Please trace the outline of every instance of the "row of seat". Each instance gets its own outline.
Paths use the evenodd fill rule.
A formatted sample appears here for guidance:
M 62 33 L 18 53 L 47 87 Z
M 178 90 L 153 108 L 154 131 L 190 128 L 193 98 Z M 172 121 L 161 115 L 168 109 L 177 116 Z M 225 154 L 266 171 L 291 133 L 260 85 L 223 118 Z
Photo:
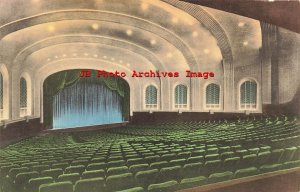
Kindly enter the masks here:
M 300 160 L 280 164 L 264 165 L 258 169 L 255 167 L 250 167 L 238 170 L 234 172 L 228 171 L 212 173 L 208 176 L 204 176 L 198 173 L 203 173 L 199 170 L 199 164 L 194 164 L 186 165 L 185 167 L 193 171 L 180 172 L 177 166 L 166 168 L 162 168 L 161 170 L 155 169 L 139 171 L 134 175 L 131 173 L 123 173 L 116 175 L 112 175 L 106 178 L 101 177 L 101 171 L 98 172 L 94 171 L 94 175 L 90 177 L 82 177 L 77 173 L 60 175 L 55 183 L 53 177 L 38 177 L 37 172 L 31 172 L 21 173 L 17 175 L 14 188 L 10 188 L 15 191 L 22 190 L 28 192 L 40 191 L 41 192 L 57 192 L 61 191 L 64 192 L 68 191 L 81 192 L 87 191 L 91 192 L 102 191 L 156 191 L 175 190 L 173 184 L 169 186 L 169 182 L 176 183 L 176 189 L 182 189 L 212 183 L 229 180 L 235 178 L 257 175 L 259 173 L 264 173 L 279 170 L 283 168 L 292 168 L 300 165 Z M 183 177 L 178 176 L 183 173 Z
M 16 188 L 21 192 L 29 187 L 20 187 L 18 182 L 28 183 L 31 179 L 40 185 L 45 184 L 41 180 L 45 180 L 52 185 L 63 182 L 72 182 L 72 190 L 75 190 L 76 182 L 83 180 L 98 178 L 103 178 L 105 189 L 109 189 L 106 183 L 108 178 L 113 178 L 118 175 L 130 174 L 134 178 L 135 184 L 133 188 L 140 190 L 153 190 L 162 186 L 167 186 L 171 183 L 177 186 L 188 186 L 201 183 L 199 177 L 208 182 L 213 182 L 213 178 L 223 173 L 230 179 L 241 173 L 237 172 L 251 167 L 258 170 L 255 174 L 299 166 L 300 150 L 299 135 L 299 125 L 294 119 L 278 118 L 263 118 L 233 121 L 180 122 L 157 125 L 129 126 L 125 128 L 119 128 L 92 132 L 70 133 L 53 135 L 49 134 L 27 139 L 13 145 L 0 149 L 0 192 L 12 192 L 8 188 Z M 143 172 L 157 174 L 158 181 L 146 184 L 138 184 L 137 180 Z

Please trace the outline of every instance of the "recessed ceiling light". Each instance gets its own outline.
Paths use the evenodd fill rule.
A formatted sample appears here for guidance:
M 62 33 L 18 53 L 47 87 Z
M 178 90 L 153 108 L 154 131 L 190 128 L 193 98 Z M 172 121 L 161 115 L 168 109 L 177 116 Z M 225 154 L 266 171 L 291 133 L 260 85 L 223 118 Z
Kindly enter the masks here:
M 55 58 L 57 59 L 58 57 L 56 54 Z
M 47 29 L 49 32 L 54 32 L 55 31 L 55 27 L 53 25 L 49 25 L 48 24 Z
M 210 52 L 210 50 L 209 49 L 205 49 L 202 51 L 206 54 L 209 54 Z
M 173 54 L 171 53 L 167 53 L 167 58 L 169 58 L 173 57 Z
M 115 58 L 111 58 L 111 61 L 115 61 Z
M 88 53 L 84 53 L 84 56 L 88 56 L 89 54 Z
M 148 9 L 149 5 L 148 3 L 142 3 L 141 5 L 141 9 L 145 11 L 146 10 Z
M 77 56 L 77 53 L 73 53 L 72 56 L 75 56 L 73 57 Z
M 127 31 L 126 29 L 126 34 L 129 36 L 131 36 L 133 32 L 131 31 L 133 30 L 128 29 Z
M 123 60 L 119 60 L 119 63 L 123 63 Z
M 150 41 L 151 45 L 155 45 L 156 44 L 156 40 L 153 39 Z
M 47 61 L 50 61 L 52 59 L 48 58 Z
M 98 30 L 99 29 L 99 25 L 97 23 L 94 23 L 93 25 L 92 23 L 92 27 L 94 30 Z
M 248 41 L 244 41 L 243 44 L 245 46 L 249 45 L 248 44 Z
M 65 57 L 68 55 L 64 54 L 61 56 Z
M 103 56 L 104 59 L 107 59 L 107 56 Z
M 245 25 L 245 23 L 243 22 L 239 22 L 238 25 L 240 27 L 244 27 Z
M 194 31 L 192 34 L 193 37 L 197 37 L 198 36 L 198 32 Z
M 129 63 L 126 64 L 129 68 L 130 64 Z
M 173 17 L 172 20 L 173 23 L 178 23 L 178 18 L 177 17 Z
M 95 57 L 98 57 L 98 55 L 96 54 L 92 55 Z

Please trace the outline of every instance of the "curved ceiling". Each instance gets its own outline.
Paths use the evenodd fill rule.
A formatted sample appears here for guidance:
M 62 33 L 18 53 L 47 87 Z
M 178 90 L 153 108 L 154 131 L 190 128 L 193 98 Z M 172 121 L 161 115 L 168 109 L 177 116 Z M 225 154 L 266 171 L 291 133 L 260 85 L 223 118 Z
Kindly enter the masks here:
M 193 12 L 188 11 L 189 7 L 184 4 L 177 4 L 176 0 L 160 1 L 146 0 L 142 1 L 130 0 L 126 1 L 118 0 L 96 0 L 86 1 L 82 0 L 66 1 L 55 0 L 51 1 L 39 0 L 33 0 L 21 2 L 17 0 L 2 0 L 0 4 L 1 11 L 0 16 L 0 62 L 6 64 L 9 70 L 13 69 L 24 70 L 32 72 L 51 64 L 52 62 L 77 58 L 98 58 L 112 62 L 132 70 L 140 70 L 183 71 L 187 69 L 198 70 L 207 70 L 219 67 L 223 58 L 229 58 L 233 64 L 240 65 L 242 63 L 234 63 L 235 59 L 241 57 L 253 57 L 253 54 L 257 54 L 261 44 L 261 40 L 259 22 L 254 20 L 215 10 L 193 5 Z M 199 10 L 205 17 L 195 14 Z

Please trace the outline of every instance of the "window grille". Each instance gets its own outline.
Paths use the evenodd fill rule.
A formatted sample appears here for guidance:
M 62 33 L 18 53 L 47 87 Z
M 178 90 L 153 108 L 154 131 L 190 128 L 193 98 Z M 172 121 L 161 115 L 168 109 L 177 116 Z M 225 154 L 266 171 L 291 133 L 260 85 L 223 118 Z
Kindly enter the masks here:
M 20 116 L 23 117 L 27 115 L 27 83 L 25 79 L 23 78 L 21 78 L 20 81 Z
M 240 108 L 246 110 L 252 110 L 257 108 L 257 85 L 255 81 L 246 81 L 241 85 L 240 92 Z
M 187 108 L 187 86 L 183 85 L 177 85 L 175 89 L 175 108 L 179 109 L 182 108 Z
M 151 85 L 147 87 L 146 90 L 145 98 L 146 102 L 145 101 L 146 105 L 146 108 L 150 109 L 157 108 L 157 88 L 155 86 Z
M 216 84 L 212 83 L 213 84 L 209 84 L 206 88 L 206 108 L 209 109 L 219 109 L 220 107 L 220 86 Z

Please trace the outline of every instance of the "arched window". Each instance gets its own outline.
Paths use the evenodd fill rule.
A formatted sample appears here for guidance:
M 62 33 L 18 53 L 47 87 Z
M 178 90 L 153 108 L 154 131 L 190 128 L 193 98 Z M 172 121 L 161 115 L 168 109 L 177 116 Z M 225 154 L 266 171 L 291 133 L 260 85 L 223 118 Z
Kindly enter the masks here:
M 155 86 L 151 85 L 150 85 L 146 88 L 145 99 L 146 108 L 151 108 L 149 109 L 156 108 L 157 108 L 157 88 Z
M 4 117 L 4 104 L 3 106 L 4 100 L 4 92 L 3 94 L 4 87 L 3 76 L 1 72 L 0 74 L 0 119 L 3 119 Z
M 183 85 L 177 85 L 175 89 L 175 108 L 187 108 L 187 86 Z
M 209 84 L 206 88 L 206 108 L 209 109 L 219 109 L 220 107 L 220 86 L 216 84 L 213 83 Z
M 20 80 L 20 117 L 23 117 L 27 115 L 28 100 L 27 99 L 28 95 L 27 94 L 27 84 L 26 80 L 22 77 Z
M 257 84 L 256 82 L 252 80 L 248 80 L 241 84 L 240 91 L 240 109 L 249 110 L 253 109 L 252 110 L 257 108 Z

